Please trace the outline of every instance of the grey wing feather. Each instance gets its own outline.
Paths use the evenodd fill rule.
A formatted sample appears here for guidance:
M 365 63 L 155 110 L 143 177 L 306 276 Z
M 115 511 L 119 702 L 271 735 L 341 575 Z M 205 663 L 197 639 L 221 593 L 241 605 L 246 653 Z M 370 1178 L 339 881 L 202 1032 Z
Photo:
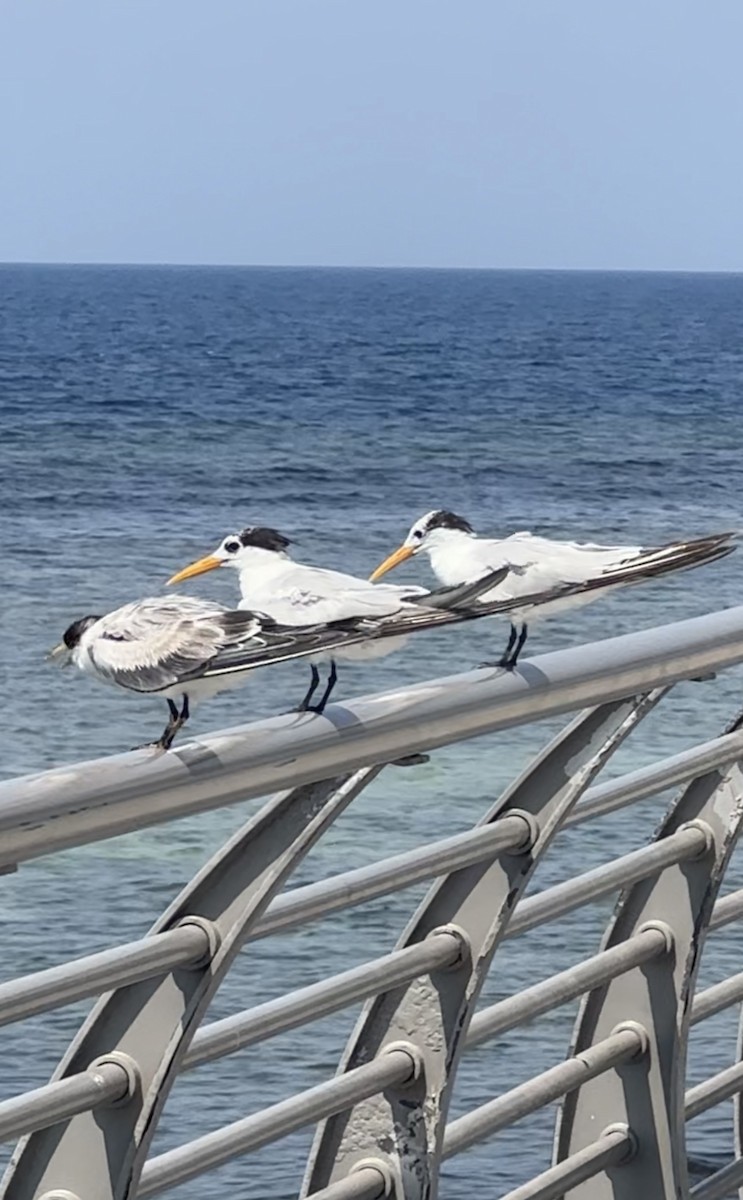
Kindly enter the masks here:
M 202 673 L 208 664 L 225 648 L 254 639 L 264 623 L 252 613 L 231 611 L 219 605 L 184 596 L 164 599 L 147 599 L 124 607 L 102 619 L 95 628 L 95 636 L 89 647 L 89 654 L 98 672 L 120 686 L 140 692 L 158 692 Z

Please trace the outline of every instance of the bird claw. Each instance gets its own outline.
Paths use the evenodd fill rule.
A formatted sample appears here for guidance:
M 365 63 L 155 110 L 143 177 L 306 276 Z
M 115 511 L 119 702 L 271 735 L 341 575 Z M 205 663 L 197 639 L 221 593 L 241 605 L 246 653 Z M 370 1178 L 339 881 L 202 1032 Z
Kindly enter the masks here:
M 161 740 L 157 740 L 139 744 L 131 748 L 132 751 L 145 750 L 153 750 L 156 755 L 162 754 L 171 747 L 163 744 Z

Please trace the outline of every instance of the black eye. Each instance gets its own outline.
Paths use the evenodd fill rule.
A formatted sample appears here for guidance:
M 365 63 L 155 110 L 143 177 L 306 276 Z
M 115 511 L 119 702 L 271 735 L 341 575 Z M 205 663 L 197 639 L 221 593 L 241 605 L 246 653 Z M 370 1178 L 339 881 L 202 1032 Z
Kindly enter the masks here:
M 423 531 L 419 530 L 414 530 L 413 533 L 413 537 L 417 539 L 421 539 L 423 536 Z
M 224 544 L 224 548 L 226 552 L 231 553 L 235 553 L 239 551 L 240 547 L 240 541 L 229 541 Z

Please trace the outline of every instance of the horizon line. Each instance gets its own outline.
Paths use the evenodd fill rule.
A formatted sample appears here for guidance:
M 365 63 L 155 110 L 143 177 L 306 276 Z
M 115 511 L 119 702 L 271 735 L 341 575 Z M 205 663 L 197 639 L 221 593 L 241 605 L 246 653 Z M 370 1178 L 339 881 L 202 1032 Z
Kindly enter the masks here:
M 571 267 L 422 265 L 331 264 L 313 263 L 300 264 L 274 263 L 138 261 L 8 259 L 0 261 L 0 269 L 9 267 L 169 269 L 310 271 L 431 272 L 523 273 L 546 274 L 694 275 L 743 275 L 743 268 L 625 267 Z

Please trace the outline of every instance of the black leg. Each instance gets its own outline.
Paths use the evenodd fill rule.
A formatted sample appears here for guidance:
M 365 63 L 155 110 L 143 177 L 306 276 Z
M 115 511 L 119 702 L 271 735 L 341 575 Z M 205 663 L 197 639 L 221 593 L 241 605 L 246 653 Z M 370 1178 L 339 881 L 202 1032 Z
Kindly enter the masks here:
M 516 626 L 511 624 L 508 643 L 504 652 L 498 665 L 505 668 L 510 668 L 511 660 L 511 655 L 517 642 L 519 634 Z
M 308 710 L 310 706 L 310 701 L 320 681 L 320 674 L 318 668 L 313 664 L 311 664 L 311 681 L 307 691 L 296 711 L 302 712 Z
M 527 639 L 528 635 L 528 625 L 524 622 L 521 627 L 515 647 L 506 667 L 510 671 L 514 670 L 520 654 Z
M 337 673 L 335 661 L 331 659 L 330 670 L 324 694 L 318 704 L 309 707 L 309 711 L 321 714 L 326 706 L 337 681 Z
M 478 664 L 482 667 L 496 667 L 510 669 L 511 653 L 517 641 L 518 633 L 517 627 L 512 623 L 510 627 L 510 631 L 508 643 L 506 648 L 499 660 L 489 660 Z
M 155 744 L 159 748 L 166 750 L 170 748 L 178 732 L 189 719 L 190 713 L 188 695 L 184 693 L 180 712 L 172 699 L 167 701 L 170 712 L 169 720 L 160 738 Z

